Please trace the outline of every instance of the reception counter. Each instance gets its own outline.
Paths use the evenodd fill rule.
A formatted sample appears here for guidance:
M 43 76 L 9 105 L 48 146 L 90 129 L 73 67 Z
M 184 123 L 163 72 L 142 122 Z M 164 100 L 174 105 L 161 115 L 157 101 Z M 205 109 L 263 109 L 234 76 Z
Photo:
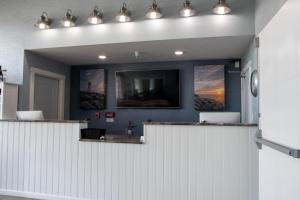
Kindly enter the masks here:
M 258 200 L 258 154 L 254 140 L 257 127 L 253 125 L 206 124 L 166 123 L 145 123 L 144 128 L 145 144 L 139 144 L 96 142 L 80 141 L 80 129 L 88 127 L 85 121 L 5 121 L 1 120 L 0 125 L 0 194 L 16 195 L 25 197 L 47 199 L 89 199 L 110 200 L 114 199 L 127 200 L 181 200 L 186 199 L 197 200 L 201 199 L 210 200 L 220 199 L 227 200 Z

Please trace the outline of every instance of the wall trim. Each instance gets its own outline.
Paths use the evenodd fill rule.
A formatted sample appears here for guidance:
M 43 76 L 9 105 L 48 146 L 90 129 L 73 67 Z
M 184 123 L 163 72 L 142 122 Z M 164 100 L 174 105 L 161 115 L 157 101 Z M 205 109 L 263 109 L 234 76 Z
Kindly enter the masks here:
M 63 196 L 51 195 L 39 193 L 26 192 L 22 192 L 14 190 L 6 190 L 0 189 L 0 195 L 14 196 L 28 198 L 40 199 L 53 200 L 87 200 L 89 199 L 80 198 L 76 198 L 67 196 Z

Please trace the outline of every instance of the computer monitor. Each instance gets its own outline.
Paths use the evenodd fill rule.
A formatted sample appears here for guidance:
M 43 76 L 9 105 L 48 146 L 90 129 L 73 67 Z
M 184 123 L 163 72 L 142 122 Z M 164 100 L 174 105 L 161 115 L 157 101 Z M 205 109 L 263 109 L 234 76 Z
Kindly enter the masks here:
M 200 120 L 200 122 L 213 123 L 240 123 L 240 113 L 238 112 L 200 112 L 199 116 Z
M 17 119 L 20 120 L 44 120 L 43 112 L 41 111 L 16 111 Z

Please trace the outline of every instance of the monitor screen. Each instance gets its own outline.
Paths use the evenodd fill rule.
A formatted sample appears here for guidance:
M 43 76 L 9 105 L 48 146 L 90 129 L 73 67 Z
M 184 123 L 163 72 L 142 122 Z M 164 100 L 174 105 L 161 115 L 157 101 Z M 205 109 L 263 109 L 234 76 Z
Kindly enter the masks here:
M 120 108 L 180 108 L 180 76 L 179 70 L 152 70 L 150 71 L 122 71 L 116 72 L 116 93 L 117 107 Z

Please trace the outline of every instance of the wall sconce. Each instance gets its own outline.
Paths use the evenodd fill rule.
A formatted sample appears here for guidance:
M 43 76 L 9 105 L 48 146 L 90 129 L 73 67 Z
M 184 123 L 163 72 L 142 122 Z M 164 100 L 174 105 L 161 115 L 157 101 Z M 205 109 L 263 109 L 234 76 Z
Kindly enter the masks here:
M 229 14 L 231 11 L 231 7 L 227 4 L 226 4 L 225 0 L 219 0 L 217 4 L 213 7 L 213 13 L 214 13 L 218 15 L 222 15 Z
M 52 23 L 52 21 L 49 17 L 48 19 L 48 14 L 45 12 L 44 11 L 40 17 L 40 20 L 39 18 L 34 26 L 39 29 L 42 30 L 49 29 Z
M 96 5 L 93 10 L 90 14 L 88 20 L 89 23 L 94 25 L 99 24 L 101 24 L 103 21 L 103 16 L 98 7 Z
M 116 19 L 117 21 L 122 23 L 131 21 L 131 14 L 129 10 L 128 11 L 126 3 L 123 3 L 123 5 L 120 10 L 117 16 L 116 15 Z
M 156 2 L 156 0 L 153 0 L 153 3 L 152 4 L 146 13 L 146 18 L 151 19 L 158 19 L 162 17 L 162 15 L 161 11 Z
M 68 9 L 66 14 L 65 17 L 64 16 L 61 22 L 64 27 L 71 27 L 75 26 L 76 19 L 77 19 L 76 17 L 72 15 L 72 10 Z
M 195 11 L 190 1 L 186 0 L 188 1 L 186 1 L 183 3 L 183 7 L 180 11 L 180 16 L 183 17 L 190 17 L 195 15 Z

